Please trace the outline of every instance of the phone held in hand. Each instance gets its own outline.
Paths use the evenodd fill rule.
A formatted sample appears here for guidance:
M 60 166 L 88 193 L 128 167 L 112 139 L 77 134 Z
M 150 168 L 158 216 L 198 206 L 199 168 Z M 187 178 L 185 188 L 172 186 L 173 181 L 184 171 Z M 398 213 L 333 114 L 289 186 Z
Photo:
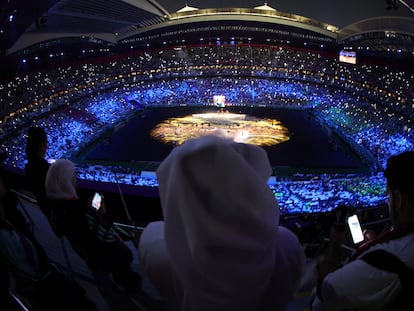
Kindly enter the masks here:
M 92 207 L 93 207 L 97 210 L 99 210 L 101 207 L 102 201 L 102 197 L 99 193 L 95 192 L 95 193 L 92 200 Z
M 347 220 L 348 227 L 350 231 L 354 244 L 357 244 L 363 241 L 364 239 L 364 237 L 362 229 L 357 215 L 355 214 L 348 217 Z

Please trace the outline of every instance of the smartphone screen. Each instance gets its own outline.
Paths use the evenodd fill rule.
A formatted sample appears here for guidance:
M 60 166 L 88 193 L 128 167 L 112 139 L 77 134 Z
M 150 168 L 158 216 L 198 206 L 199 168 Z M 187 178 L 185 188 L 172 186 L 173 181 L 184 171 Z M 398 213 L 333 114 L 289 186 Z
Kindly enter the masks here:
M 101 206 L 101 201 L 102 199 L 100 194 L 96 192 L 95 193 L 92 200 L 92 205 L 95 209 L 99 210 Z
M 348 224 L 354 244 L 356 244 L 361 242 L 365 239 L 364 238 L 361 226 L 357 215 L 354 214 L 347 219 Z

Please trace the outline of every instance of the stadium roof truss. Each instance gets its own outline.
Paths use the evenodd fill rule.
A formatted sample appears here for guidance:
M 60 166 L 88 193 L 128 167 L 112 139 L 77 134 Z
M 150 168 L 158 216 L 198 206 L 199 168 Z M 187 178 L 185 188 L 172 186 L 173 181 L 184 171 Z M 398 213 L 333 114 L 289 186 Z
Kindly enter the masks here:
M 168 12 L 153 0 L 71 0 L 59 0 L 40 16 L 37 16 L 33 22 L 11 46 L 7 51 L 8 55 L 34 44 L 59 38 L 72 37 L 92 37 L 113 43 L 117 43 L 117 36 L 122 33 L 159 23 L 165 20 L 169 16 Z
M 104 41 L 110 44 L 116 44 L 140 35 L 172 26 L 182 28 L 189 24 L 228 21 L 233 22 L 251 22 L 266 23 L 275 28 L 279 25 L 283 27 L 290 27 L 317 34 L 336 42 L 352 42 L 352 38 L 368 33 L 389 31 L 414 36 L 414 18 L 384 17 L 367 19 L 340 29 L 335 26 L 317 21 L 309 18 L 293 14 L 281 12 L 267 6 L 252 8 L 224 8 L 202 9 L 188 7 L 171 14 L 154 0 L 41 0 L 36 4 L 27 3 L 26 0 L 15 0 L 23 7 L 19 9 L 26 11 L 33 9 L 32 18 L 27 20 L 16 33 L 16 37 L 11 39 L 5 50 L 6 54 L 12 54 L 39 43 L 65 38 L 90 38 Z
M 154 24 L 148 27 L 136 30 L 120 39 L 124 39 L 144 32 L 168 26 L 174 26 L 200 22 L 201 23 L 207 23 L 211 21 L 236 21 L 259 22 L 283 25 L 314 32 L 331 38 L 336 39 L 338 28 L 334 26 L 301 16 L 277 11 L 257 9 L 239 8 L 217 8 L 213 9 L 198 9 L 173 13 L 169 16 L 168 20 L 158 24 Z
M 350 25 L 342 29 L 338 33 L 338 42 L 344 41 L 358 35 L 366 33 L 379 32 L 391 31 L 392 32 L 414 36 L 414 18 L 394 17 L 377 17 L 375 18 L 366 19 Z
M 345 27 L 338 32 L 338 43 L 344 45 L 355 46 L 355 45 L 368 47 L 372 50 L 381 51 L 386 51 L 395 50 L 409 52 L 414 52 L 414 18 L 394 17 L 378 17 L 363 20 Z

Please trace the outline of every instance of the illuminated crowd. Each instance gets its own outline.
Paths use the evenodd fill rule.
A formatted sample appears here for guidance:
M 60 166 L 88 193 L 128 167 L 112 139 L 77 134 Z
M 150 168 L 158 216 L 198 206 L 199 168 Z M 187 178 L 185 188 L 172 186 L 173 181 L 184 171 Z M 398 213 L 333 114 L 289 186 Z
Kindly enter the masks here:
M 295 181 L 281 181 L 269 184 L 285 213 L 315 212 L 330 210 L 338 201 L 369 206 L 384 203 L 386 198 L 382 171 L 385 161 L 390 155 L 413 149 L 414 137 L 412 130 L 414 82 L 413 73 L 393 72 L 389 68 L 372 65 L 351 66 L 312 52 L 270 47 L 253 47 L 249 46 L 215 47 L 208 46 L 155 51 L 99 62 L 34 73 L 0 84 L 0 137 L 3 149 L 9 154 L 5 164 L 22 169 L 25 163 L 24 144 L 27 129 L 34 124 L 43 127 L 49 135 L 49 149 L 47 155 L 48 159 L 69 158 L 81 151 L 105 132 L 133 117 L 138 110 L 148 107 L 212 105 L 213 95 L 224 95 L 228 104 L 237 106 L 286 107 L 311 110 L 319 122 L 334 130 L 355 149 L 361 158 L 374 169 L 372 176 L 324 176 L 309 180 Z M 152 178 L 141 177 L 139 172 L 118 167 L 108 167 L 98 170 L 85 165 L 77 165 L 80 179 L 110 182 L 115 181 L 133 185 L 156 187 L 158 182 Z

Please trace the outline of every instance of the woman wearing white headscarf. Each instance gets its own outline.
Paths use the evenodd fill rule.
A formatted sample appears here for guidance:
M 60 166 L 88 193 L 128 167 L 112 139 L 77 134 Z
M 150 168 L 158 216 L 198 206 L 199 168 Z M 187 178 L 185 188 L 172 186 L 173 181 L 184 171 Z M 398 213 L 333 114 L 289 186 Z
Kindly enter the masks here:
M 162 163 L 157 171 L 159 190 L 164 221 L 151 223 L 144 230 L 140 239 L 139 252 L 143 269 L 163 298 L 176 310 L 220 310 L 224 311 L 283 310 L 297 289 L 305 261 L 304 252 L 296 236 L 285 228 L 279 226 L 279 210 L 277 201 L 266 183 L 272 172 L 265 150 L 256 146 L 236 143 L 213 136 L 207 136 L 187 141 L 181 146 L 174 149 Z
M 64 159 L 59 159 L 53 164 L 53 168 L 51 172 L 47 174 L 46 179 L 47 197 L 52 200 L 68 200 L 79 199 L 76 191 L 77 181 L 76 174 L 74 165 L 70 160 Z

